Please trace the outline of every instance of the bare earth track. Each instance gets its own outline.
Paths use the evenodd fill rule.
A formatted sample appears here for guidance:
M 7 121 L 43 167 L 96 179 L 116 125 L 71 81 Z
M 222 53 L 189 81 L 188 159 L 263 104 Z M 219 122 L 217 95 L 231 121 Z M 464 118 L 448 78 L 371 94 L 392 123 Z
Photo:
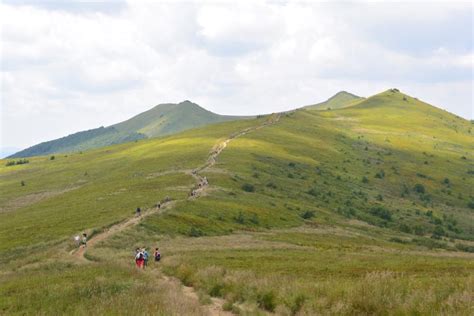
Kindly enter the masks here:
M 183 173 L 192 176 L 196 181 L 195 187 L 191 189 L 193 193 L 187 199 L 196 199 L 203 195 L 208 189 L 208 185 L 206 179 L 198 173 L 208 169 L 214 166 L 218 157 L 232 140 L 251 132 L 276 123 L 279 121 L 281 114 L 272 114 L 266 121 L 259 125 L 247 128 L 231 135 L 226 139 L 214 146 L 205 164 L 193 170 L 174 170 L 162 172 L 150 175 L 154 177 L 171 173 Z M 163 202 L 160 208 L 152 208 L 145 211 L 139 216 L 135 216 L 112 226 L 92 236 L 87 243 L 87 247 L 81 247 L 69 253 L 80 261 L 88 261 L 88 259 L 84 256 L 87 250 L 91 248 L 115 234 L 123 231 L 140 223 L 141 220 L 151 215 L 163 213 L 172 208 L 179 200 Z M 206 307 L 206 311 L 210 316 L 227 315 L 234 315 L 223 310 L 224 300 L 217 298 L 212 298 L 212 304 Z M 182 285 L 182 289 L 185 296 L 195 301 L 199 300 L 194 288 Z M 178 280 L 161 274 L 161 278 L 166 282 L 179 282 Z

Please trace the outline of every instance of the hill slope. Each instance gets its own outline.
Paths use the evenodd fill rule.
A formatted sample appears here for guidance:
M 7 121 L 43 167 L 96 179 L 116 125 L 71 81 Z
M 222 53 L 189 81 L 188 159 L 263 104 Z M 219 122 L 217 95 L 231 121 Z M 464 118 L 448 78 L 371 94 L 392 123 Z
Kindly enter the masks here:
M 303 107 L 310 110 L 318 110 L 337 109 L 347 107 L 352 105 L 364 99 L 364 98 L 355 95 L 345 91 L 341 91 L 336 94 L 327 100 L 323 102 L 316 104 Z
M 9 157 L 12 158 L 27 157 L 45 155 L 55 153 L 80 151 L 147 138 L 169 135 L 178 132 L 214 123 L 247 118 L 248 117 L 228 116 L 219 115 L 206 110 L 196 104 L 189 101 L 185 101 L 178 104 L 161 104 L 128 120 L 105 128 L 102 127 L 69 135 L 58 139 L 41 143 L 18 152 Z
M 49 160 L 45 157 L 34 157 L 26 164 L 7 166 L 3 159 L 0 169 L 0 295 L 8 299 L 0 303 L 0 310 L 6 313 L 36 313 L 51 314 L 80 312 L 137 313 L 172 314 L 199 314 L 180 310 L 181 299 L 161 300 L 158 294 L 152 306 L 135 293 L 157 293 L 152 284 L 166 284 L 163 273 L 180 279 L 185 285 L 195 287 L 203 301 L 225 300 L 226 308 L 256 315 L 263 310 L 284 314 L 386 314 L 388 307 L 393 314 L 470 314 L 474 266 L 474 218 L 472 210 L 474 206 L 474 136 L 470 122 L 394 90 L 389 90 L 368 98 L 353 106 L 329 111 L 303 109 L 284 114 L 216 124 L 165 137 L 111 146 Z M 68 255 L 70 237 L 83 231 L 95 234 L 103 230 L 108 232 L 133 217 L 137 205 L 148 212 L 142 220 L 92 247 L 79 262 Z M 136 246 L 161 248 L 164 259 L 143 272 L 134 270 L 132 251 Z M 198 198 L 188 195 L 202 175 L 209 179 L 209 185 Z M 173 201 L 159 212 L 153 207 L 167 196 Z M 80 295 L 89 292 L 101 295 Z

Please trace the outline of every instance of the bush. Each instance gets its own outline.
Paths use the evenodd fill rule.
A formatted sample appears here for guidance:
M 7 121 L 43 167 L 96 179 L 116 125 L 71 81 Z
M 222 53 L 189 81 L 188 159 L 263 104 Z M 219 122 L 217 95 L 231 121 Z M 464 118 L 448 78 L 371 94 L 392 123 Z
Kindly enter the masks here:
M 290 305 L 289 307 L 291 311 L 291 315 L 296 315 L 301 309 L 303 305 L 306 300 L 306 296 L 302 294 L 300 294 L 296 296 L 293 301 Z
M 50 160 L 55 160 L 55 156 L 54 155 L 50 157 Z
M 22 179 L 21 184 L 21 186 L 25 186 L 25 183 Z
M 245 220 L 242 212 L 238 212 L 240 213 L 233 219 L 239 224 L 244 224 Z
M 275 297 L 274 293 L 271 291 L 264 293 L 259 293 L 257 296 L 257 303 L 259 307 L 270 312 L 273 312 L 276 306 Z
M 246 183 L 242 185 L 242 190 L 246 191 L 247 192 L 253 192 L 255 191 L 255 187 L 251 184 Z
M 373 207 L 370 211 L 371 214 L 375 216 L 379 217 L 385 220 L 390 221 L 392 220 L 392 215 L 390 211 L 382 207 L 378 206 L 379 207 Z
M 450 180 L 447 178 L 446 177 L 443 181 L 443 184 L 448 185 L 450 184 Z
M 266 184 L 266 187 L 274 189 L 277 189 L 277 186 L 272 182 L 270 182 Z
M 383 179 L 385 175 L 385 174 L 384 170 L 381 170 L 375 174 L 375 178 Z
M 445 235 L 445 233 L 444 229 L 440 226 L 438 226 L 440 225 L 436 226 L 433 232 L 432 237 L 432 238 L 437 239 L 441 239 L 441 237 Z
M 459 243 L 454 246 L 459 250 L 466 252 L 474 253 L 474 246 L 464 245 L 466 244 L 464 244 Z
M 310 219 L 314 217 L 315 216 L 315 212 L 313 211 L 306 211 L 301 214 L 299 215 L 304 219 Z
M 317 189 L 312 188 L 310 189 L 306 192 L 306 193 L 315 197 L 316 197 L 320 194 L 315 190 Z
M 362 181 L 362 183 L 368 183 L 369 181 L 367 177 L 365 176 L 363 176 Z
M 379 193 L 376 197 L 377 201 L 383 201 L 383 196 L 380 194 Z
M 260 223 L 258 215 L 254 213 L 250 219 L 250 222 L 256 225 L 260 225 L 258 224 Z
M 474 209 L 474 201 L 470 201 L 467 205 L 470 209 Z
M 193 226 L 192 226 L 188 234 L 188 236 L 193 237 L 198 237 L 203 236 L 203 235 L 202 231 L 198 229 Z
M 19 159 L 21 160 L 13 161 L 8 161 L 6 164 L 6 166 L 11 166 L 25 164 L 29 163 L 29 160 L 25 159 Z
M 415 184 L 414 188 L 413 188 L 416 193 L 420 193 L 421 194 L 425 193 L 425 188 L 422 184 L 416 183 L 418 184 Z

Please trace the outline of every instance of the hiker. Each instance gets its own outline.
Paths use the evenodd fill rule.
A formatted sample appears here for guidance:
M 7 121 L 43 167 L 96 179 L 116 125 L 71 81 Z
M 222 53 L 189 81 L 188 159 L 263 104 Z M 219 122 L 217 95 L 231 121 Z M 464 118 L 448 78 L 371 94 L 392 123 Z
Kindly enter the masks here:
M 135 259 L 136 264 L 137 268 L 143 268 L 144 264 L 144 256 L 142 251 L 138 248 L 136 248 Z
M 155 262 L 159 262 L 161 258 L 161 255 L 159 251 L 159 248 L 156 248 L 154 254 L 154 256 Z
M 144 262 L 143 263 L 143 268 L 147 267 L 148 263 L 149 256 L 148 252 L 147 252 L 145 247 L 143 247 L 142 250 Z
M 137 217 L 141 216 L 141 211 L 140 207 L 137 207 L 136 211 L 136 215 Z
M 85 233 L 83 233 L 82 242 L 83 247 L 85 248 L 87 245 L 87 234 Z
M 74 241 L 77 247 L 80 247 L 81 243 L 80 237 L 81 236 L 77 235 L 74 237 Z
M 161 204 L 159 201 L 156 206 L 158 210 L 159 209 L 161 208 Z

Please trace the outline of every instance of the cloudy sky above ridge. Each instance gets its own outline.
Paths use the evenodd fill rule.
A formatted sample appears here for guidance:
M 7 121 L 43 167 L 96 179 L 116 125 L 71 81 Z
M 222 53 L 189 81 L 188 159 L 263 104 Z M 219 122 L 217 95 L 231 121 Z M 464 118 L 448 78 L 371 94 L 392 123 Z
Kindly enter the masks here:
M 1 121 L 0 147 L 22 148 L 82 130 L 113 124 L 146 110 L 159 103 L 176 102 L 188 99 L 212 111 L 222 114 L 254 114 L 280 111 L 322 101 L 341 90 L 345 90 L 361 96 L 369 96 L 392 87 L 466 118 L 473 118 L 473 5 L 469 2 L 343 2 L 242 1 L 182 2 L 104 1 L 100 2 L 26 1 L 3 1 L 0 5 L 1 53 Z

